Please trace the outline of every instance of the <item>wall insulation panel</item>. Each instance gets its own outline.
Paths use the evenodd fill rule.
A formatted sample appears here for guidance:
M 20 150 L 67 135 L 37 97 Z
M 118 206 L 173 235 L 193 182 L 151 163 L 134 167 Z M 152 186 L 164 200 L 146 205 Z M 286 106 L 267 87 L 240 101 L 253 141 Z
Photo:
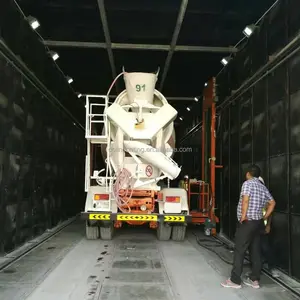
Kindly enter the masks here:
M 84 122 L 84 105 L 77 99 L 62 73 L 58 70 L 41 41 L 17 8 L 13 1 L 1 1 L 0 6 L 0 255 L 9 252 L 33 237 L 56 225 L 62 220 L 75 215 L 83 209 L 85 200 L 84 193 L 84 166 L 85 146 L 84 131 L 78 126 L 78 122 Z M 63 106 L 68 106 L 69 112 L 68 117 Z M 75 127 L 74 119 L 78 121 Z
M 0 216 L 0 252 L 7 252 L 31 238 L 54 226 L 60 221 L 76 214 L 82 209 L 84 202 L 83 184 L 84 180 L 84 137 L 83 132 L 64 116 L 25 79 L 4 58 L 0 56 Z
M 233 239 L 237 223 L 236 212 L 241 185 L 245 178 L 245 168 L 252 163 L 258 164 L 262 171 L 262 176 L 275 199 L 277 203 L 272 222 L 273 226 L 271 233 L 272 247 L 277 259 L 277 266 L 292 277 L 300 280 L 298 249 L 300 245 L 300 96 L 300 18 L 299 1 L 293 0 L 282 0 L 262 21 L 259 27 L 234 58 L 217 78 L 217 88 L 219 98 L 217 112 L 221 121 L 221 126 L 217 133 L 217 144 L 220 150 L 217 157 L 217 164 L 223 165 L 222 176 L 217 183 L 217 191 L 219 188 L 222 201 L 218 200 L 220 204 L 221 227 L 224 234 Z M 273 62 L 273 58 L 288 44 L 288 51 Z M 182 139 L 188 145 L 189 136 L 183 135 Z M 192 124 L 195 129 L 200 128 L 200 124 Z M 185 124 L 187 133 L 192 126 Z

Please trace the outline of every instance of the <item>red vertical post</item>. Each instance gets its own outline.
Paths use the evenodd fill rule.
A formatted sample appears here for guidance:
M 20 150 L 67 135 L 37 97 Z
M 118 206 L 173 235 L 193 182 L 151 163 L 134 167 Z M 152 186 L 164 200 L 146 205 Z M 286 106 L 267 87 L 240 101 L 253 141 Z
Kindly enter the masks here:
M 205 129 L 206 131 L 205 124 L 205 111 L 204 106 L 203 104 L 202 113 L 202 140 L 201 144 L 202 150 L 202 180 L 204 180 L 205 176 Z
M 203 100 L 202 111 L 202 140 L 201 144 L 202 150 L 202 181 L 206 180 L 205 179 L 205 132 L 206 128 L 205 123 L 205 109 L 204 102 Z M 205 192 L 204 186 L 202 186 L 201 191 L 200 202 L 199 208 L 201 211 L 204 207 L 205 201 L 204 197 L 205 198 L 204 192 Z
M 215 198 L 215 185 L 216 181 L 215 176 L 215 170 L 216 150 L 216 135 L 215 131 L 216 125 L 216 109 L 215 104 L 216 103 L 212 102 L 211 109 L 211 140 L 210 169 L 210 180 L 211 190 L 212 196 L 211 194 L 212 200 L 212 209 L 210 212 L 211 216 L 209 217 L 212 219 L 214 218 Z

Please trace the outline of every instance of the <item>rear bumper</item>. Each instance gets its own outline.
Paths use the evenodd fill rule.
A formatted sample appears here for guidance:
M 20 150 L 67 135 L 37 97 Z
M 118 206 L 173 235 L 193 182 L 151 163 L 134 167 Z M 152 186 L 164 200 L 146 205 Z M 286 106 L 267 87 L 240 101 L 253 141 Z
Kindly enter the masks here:
M 191 223 L 193 218 L 189 215 L 177 214 L 132 214 L 116 213 L 116 214 L 104 212 L 81 212 L 81 220 L 106 221 L 119 221 L 124 222 L 129 221 L 148 222 L 171 223 Z

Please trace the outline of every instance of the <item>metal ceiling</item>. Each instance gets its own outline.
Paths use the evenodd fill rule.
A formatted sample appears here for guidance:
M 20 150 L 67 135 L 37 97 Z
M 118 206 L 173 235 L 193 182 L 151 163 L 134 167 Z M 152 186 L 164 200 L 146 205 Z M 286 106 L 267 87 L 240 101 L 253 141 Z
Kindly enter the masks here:
M 254 22 L 271 6 L 274 0 L 252 0 L 250 5 L 246 0 L 212 0 L 208 2 L 193 0 L 112 0 L 108 1 L 100 0 L 41 0 L 37 1 L 29 0 L 19 0 L 18 3 L 25 13 L 36 17 L 41 25 L 39 33 L 44 39 L 45 44 L 59 53 L 60 57 L 57 62 L 63 71 L 74 79 L 73 85 L 75 90 L 81 93 L 105 94 L 114 78 L 121 72 L 124 65 L 127 71 L 146 71 L 154 72 L 159 66 L 161 70 L 157 88 L 173 101 L 175 106 L 178 110 L 186 109 L 186 101 L 193 101 L 194 97 L 201 94 L 205 82 L 220 71 L 221 67 L 220 61 L 223 57 L 236 52 L 235 44 L 243 37 L 242 32 L 245 26 Z M 125 87 L 121 79 L 117 84 L 117 89 L 112 90 L 112 94 L 116 94 Z

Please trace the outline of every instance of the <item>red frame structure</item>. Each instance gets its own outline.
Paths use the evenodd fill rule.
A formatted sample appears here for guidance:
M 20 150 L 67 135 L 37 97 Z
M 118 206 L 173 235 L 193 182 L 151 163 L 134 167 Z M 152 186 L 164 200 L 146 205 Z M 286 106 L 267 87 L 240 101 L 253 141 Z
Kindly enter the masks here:
M 192 222 L 196 224 L 204 224 L 208 218 L 213 224 L 219 223 L 219 219 L 215 214 L 215 186 L 216 182 L 215 175 L 215 169 L 224 167 L 220 165 L 216 165 L 216 89 L 216 79 L 212 78 L 207 84 L 204 90 L 203 95 L 202 118 L 202 141 L 201 145 L 202 149 L 202 173 L 201 175 L 203 182 L 195 182 L 189 181 L 188 188 L 189 207 L 190 206 L 191 196 L 197 194 L 199 195 L 198 200 L 198 211 L 192 210 L 189 212 L 192 216 Z M 191 192 L 191 186 L 199 185 L 199 192 Z M 209 153 L 205 150 L 207 143 L 210 143 L 210 149 Z M 206 173 L 206 164 L 209 163 L 209 177 Z M 207 130 L 210 130 L 210 138 L 207 138 Z M 209 117 L 210 122 L 205 121 Z M 211 233 L 215 233 L 214 227 Z

